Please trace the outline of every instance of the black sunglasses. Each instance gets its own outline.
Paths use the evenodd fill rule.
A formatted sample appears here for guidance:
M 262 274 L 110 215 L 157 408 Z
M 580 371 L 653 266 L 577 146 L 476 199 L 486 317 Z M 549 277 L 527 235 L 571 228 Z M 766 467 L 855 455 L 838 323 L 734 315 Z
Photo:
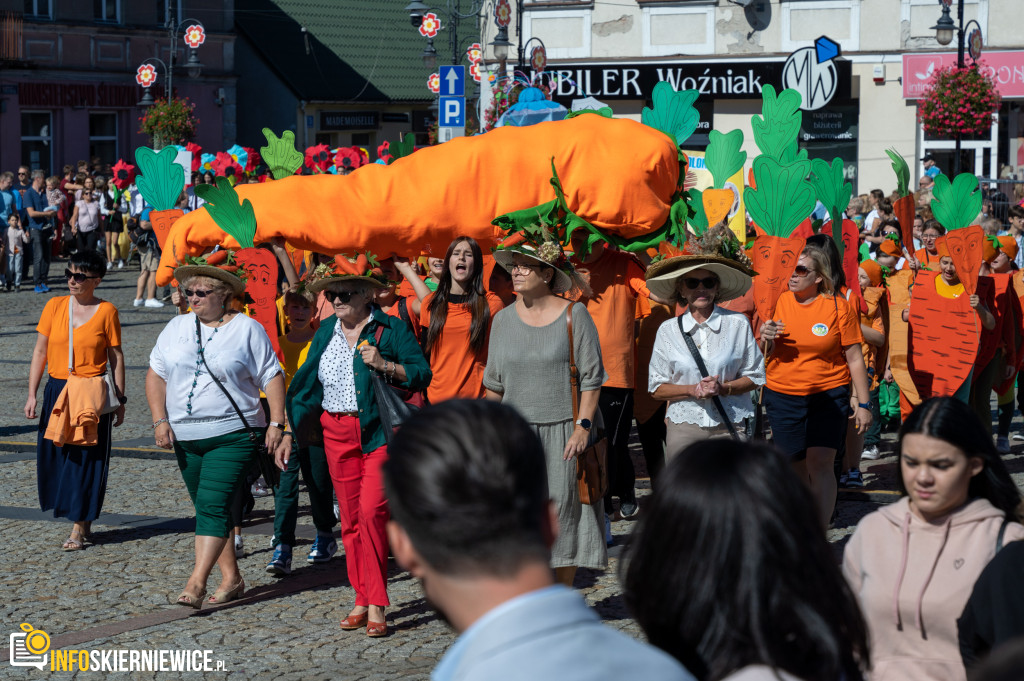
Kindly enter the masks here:
M 213 290 L 189 289 L 180 289 L 186 298 L 190 298 L 194 296 L 201 299 L 204 298 L 214 292 Z
M 798 265 L 794 268 L 793 273 L 802 277 L 814 272 L 814 270 L 808 268 L 802 265 Z
M 718 284 L 718 280 L 716 277 L 694 278 L 683 278 L 683 282 L 686 288 L 691 289 L 697 289 L 699 286 L 708 289 L 715 288 Z
M 88 275 L 84 273 L 77 272 L 73 272 L 69 269 L 65 269 L 65 275 L 66 279 L 73 279 L 77 283 L 82 283 L 89 279 L 99 279 L 102 277 L 93 275 Z
M 354 295 L 358 295 L 357 291 L 348 290 L 344 291 L 332 291 L 328 290 L 323 292 L 327 301 L 333 304 L 338 299 L 342 304 L 348 304 Z

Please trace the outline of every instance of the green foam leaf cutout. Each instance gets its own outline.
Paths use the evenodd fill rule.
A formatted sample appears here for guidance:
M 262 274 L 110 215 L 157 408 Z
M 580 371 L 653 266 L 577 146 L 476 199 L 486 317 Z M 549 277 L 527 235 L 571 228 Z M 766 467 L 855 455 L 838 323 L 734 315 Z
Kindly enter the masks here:
M 886 153 L 890 158 L 892 162 L 892 168 L 897 177 L 898 187 L 898 192 L 901 197 L 909 195 L 910 171 L 909 167 L 905 160 L 895 148 L 886 150 Z
M 693 134 L 699 123 L 699 115 L 693 104 L 700 93 L 696 90 L 675 91 L 669 83 L 662 81 L 655 86 L 652 93 L 653 108 L 644 107 L 640 118 L 644 124 L 662 131 L 670 137 L 678 148 Z
M 746 152 L 741 151 L 743 143 L 743 132 L 737 129 L 724 134 L 717 130 L 711 130 L 709 137 L 709 143 L 705 155 L 705 166 L 713 176 L 714 189 L 723 189 L 728 179 L 743 168 L 747 156 Z
M 566 120 L 586 114 L 595 114 L 607 118 L 613 118 L 613 111 L 611 107 L 606 106 L 599 109 L 585 109 L 567 112 L 565 118 Z
M 279 139 L 270 128 L 262 128 L 268 144 L 260 148 L 260 154 L 275 179 L 280 179 L 293 175 L 302 165 L 304 161 L 304 155 L 295 148 L 295 135 L 293 131 L 285 130 Z
M 399 142 L 390 144 L 389 148 L 389 152 L 393 157 L 392 162 L 400 158 L 411 155 L 415 149 L 415 136 L 411 133 L 400 135 Z
M 763 155 L 754 159 L 753 168 L 756 187 L 747 187 L 744 192 L 745 206 L 755 223 L 771 236 L 788 237 L 813 210 L 816 202 L 814 188 L 806 179 L 809 172 L 810 162 L 803 160 L 784 165 L 771 156 Z
M 184 168 L 176 163 L 177 149 L 169 145 L 158 152 L 146 147 L 136 148 L 135 157 L 140 173 L 136 179 L 136 183 L 144 199 L 157 211 L 170 210 L 175 207 L 185 184 Z
M 931 207 L 936 220 L 949 231 L 970 226 L 982 210 L 982 198 L 977 177 L 970 173 L 961 173 L 951 182 L 943 173 L 935 177 Z
M 690 204 L 693 210 L 691 217 L 690 215 L 689 223 L 698 236 L 703 234 L 708 229 L 708 220 L 703 203 L 701 191 L 694 188 L 690 188 L 687 193 L 690 199 Z
M 197 185 L 195 189 L 196 194 L 205 201 L 204 207 L 218 226 L 225 232 L 235 238 L 242 248 L 250 248 L 255 246 L 254 240 L 257 225 L 253 207 L 250 201 L 246 199 L 240 203 L 237 193 L 227 177 L 216 177 L 216 185 Z
M 812 159 L 810 182 L 814 188 L 817 199 L 828 209 L 832 222 L 832 236 L 842 263 L 845 247 L 842 237 L 842 219 L 843 211 L 848 206 L 852 193 L 852 185 L 845 180 L 843 159 L 834 158 L 831 164 L 822 159 Z
M 762 154 L 772 157 L 783 165 L 807 158 L 806 150 L 799 150 L 797 140 L 802 120 L 800 107 L 802 99 L 798 91 L 790 89 L 784 90 L 777 95 L 774 87 L 766 84 L 762 90 L 762 116 L 752 116 L 751 121 L 755 141 Z

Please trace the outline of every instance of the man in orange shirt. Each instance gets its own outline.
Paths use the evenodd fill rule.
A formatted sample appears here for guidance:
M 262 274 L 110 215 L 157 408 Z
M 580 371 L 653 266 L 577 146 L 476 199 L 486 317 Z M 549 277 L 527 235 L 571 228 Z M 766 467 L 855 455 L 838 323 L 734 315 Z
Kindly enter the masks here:
M 635 350 L 635 321 L 650 314 L 644 269 L 633 255 L 612 249 L 602 244 L 596 244 L 586 258 L 573 257 L 572 262 L 582 276 L 588 280 L 593 295 L 583 300 L 598 332 L 603 365 L 608 377 L 607 382 L 602 386 L 599 405 L 608 439 L 609 491 L 605 498 L 605 511 L 609 516 L 613 513 L 612 496 L 619 496 L 621 515 L 626 518 L 634 518 L 638 512 L 635 493 L 635 472 L 628 450 L 628 441 L 632 420 Z M 586 234 L 582 229 L 573 233 L 572 244 L 574 253 L 582 253 Z

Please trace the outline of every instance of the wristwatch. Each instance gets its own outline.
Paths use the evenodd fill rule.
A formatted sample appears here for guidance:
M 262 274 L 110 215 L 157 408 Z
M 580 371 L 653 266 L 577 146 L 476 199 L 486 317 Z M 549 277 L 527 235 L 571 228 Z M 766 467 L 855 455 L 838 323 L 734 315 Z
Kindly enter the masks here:
M 592 423 L 590 419 L 581 418 L 576 421 L 575 424 L 580 427 L 587 431 L 590 431 L 592 427 Z
M 118 395 L 118 400 L 121 405 L 125 405 L 127 403 L 128 399 L 125 395 Z
M 270 421 L 268 425 L 271 427 L 273 427 L 283 431 L 285 430 L 285 424 L 281 423 Z
M 858 407 L 863 409 L 870 410 L 872 406 L 872 404 L 869 400 L 869 402 L 863 403 L 858 403 Z

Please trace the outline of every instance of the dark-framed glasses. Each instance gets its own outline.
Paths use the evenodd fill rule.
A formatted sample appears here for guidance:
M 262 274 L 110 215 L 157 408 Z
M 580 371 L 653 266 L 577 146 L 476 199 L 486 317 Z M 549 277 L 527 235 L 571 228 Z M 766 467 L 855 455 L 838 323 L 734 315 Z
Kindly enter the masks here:
M 358 292 L 353 290 L 335 291 L 327 290 L 323 292 L 327 301 L 333 304 L 337 300 L 344 304 L 348 304 L 353 296 L 358 295 Z

